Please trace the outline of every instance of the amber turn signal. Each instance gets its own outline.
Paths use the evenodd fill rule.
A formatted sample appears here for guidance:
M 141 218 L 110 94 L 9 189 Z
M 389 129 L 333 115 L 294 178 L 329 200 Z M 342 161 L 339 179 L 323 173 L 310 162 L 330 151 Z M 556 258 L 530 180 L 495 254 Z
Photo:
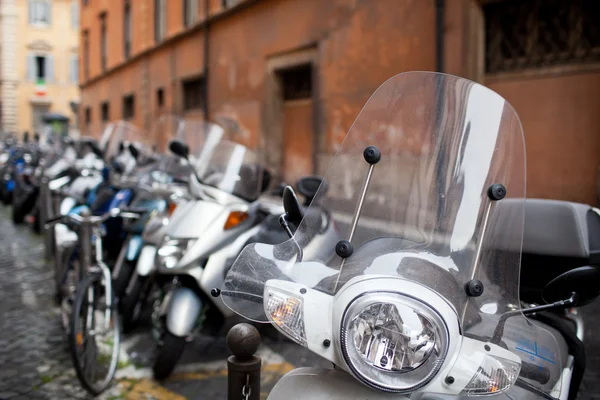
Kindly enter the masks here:
M 224 228 L 226 230 L 230 229 L 236 226 L 246 220 L 249 216 L 247 212 L 236 211 L 232 211 L 229 215 L 225 223 Z

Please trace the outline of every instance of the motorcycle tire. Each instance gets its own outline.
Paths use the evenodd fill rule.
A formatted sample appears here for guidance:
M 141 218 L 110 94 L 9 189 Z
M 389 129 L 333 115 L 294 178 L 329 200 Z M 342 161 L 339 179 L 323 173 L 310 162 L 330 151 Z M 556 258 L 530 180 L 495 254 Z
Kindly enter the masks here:
M 7 190 L 5 189 L 6 188 L 2 189 L 2 201 L 4 205 L 10 205 L 12 202 L 12 193 Z
M 121 313 L 122 317 L 122 328 L 124 333 L 129 333 L 136 326 L 142 311 L 144 301 L 142 293 L 146 278 L 139 278 L 137 275 L 131 279 L 135 279 L 129 285 L 129 293 L 125 294 L 120 302 Z
M 37 234 L 40 234 L 41 232 L 40 211 L 38 207 L 36 207 L 36 208 L 33 215 L 33 222 L 32 227 L 33 231 Z
M 131 262 L 127 260 L 123 260 L 119 273 L 113 281 L 113 293 L 118 299 L 122 299 L 125 294 L 126 288 L 127 288 L 132 277 L 135 269 L 135 265 Z
M 12 220 L 14 224 L 18 225 L 23 223 L 25 218 L 25 214 L 23 210 L 23 203 L 19 202 L 15 202 L 13 205 L 12 210 Z
M 162 340 L 162 344 L 158 346 L 156 358 L 154 362 L 153 369 L 154 378 L 159 381 L 165 380 L 173 371 L 182 354 L 186 344 L 186 338 L 178 337 L 166 331 Z

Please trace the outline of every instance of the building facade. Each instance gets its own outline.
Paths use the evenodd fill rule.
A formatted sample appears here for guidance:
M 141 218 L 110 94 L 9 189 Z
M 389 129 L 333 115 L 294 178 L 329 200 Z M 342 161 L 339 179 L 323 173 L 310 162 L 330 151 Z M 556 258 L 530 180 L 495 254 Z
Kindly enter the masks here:
M 36 131 L 41 123 L 41 117 L 48 112 L 60 113 L 70 118 L 72 125 L 77 125 L 77 108 L 79 101 L 78 74 L 79 32 L 79 0 L 1 0 L 0 5 L 0 69 L 1 126 L 4 131 L 13 132 Z
M 267 164 L 289 183 L 306 173 L 322 173 L 327 166 L 326 155 L 334 151 L 373 91 L 389 77 L 410 70 L 437 70 L 473 79 L 500 93 L 515 107 L 521 118 L 527 141 L 528 173 L 528 196 L 552 198 L 597 203 L 600 158 L 600 38 L 591 17 L 599 12 L 596 0 L 564 0 L 559 8 L 541 0 L 111 0 L 83 0 L 81 12 L 81 45 L 80 70 L 82 94 L 80 121 L 82 128 L 94 131 L 110 120 L 127 119 L 146 131 L 161 113 L 173 113 L 192 118 L 204 118 L 226 124 L 250 145 L 262 148 Z

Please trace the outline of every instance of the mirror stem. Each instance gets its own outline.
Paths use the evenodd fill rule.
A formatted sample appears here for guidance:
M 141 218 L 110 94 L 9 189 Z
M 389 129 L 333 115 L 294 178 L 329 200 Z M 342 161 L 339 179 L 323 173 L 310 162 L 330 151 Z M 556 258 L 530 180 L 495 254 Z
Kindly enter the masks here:
M 279 223 L 284 229 L 291 240 L 293 241 L 297 248 L 298 252 L 297 261 L 301 261 L 303 258 L 303 252 L 301 247 L 294 238 L 294 234 L 291 230 L 289 223 L 287 219 L 286 214 L 282 214 L 279 219 Z
M 557 308 L 564 308 L 576 305 L 579 297 L 574 291 L 568 299 L 562 300 L 549 304 L 541 305 L 519 310 L 511 311 L 506 313 L 501 316 L 495 329 L 494 334 L 491 340 L 491 343 L 496 344 L 500 344 L 503 334 L 505 324 L 508 318 L 522 314 L 524 315 L 528 315 Z
M 182 157 L 186 162 L 191 169 L 193 174 L 198 182 L 201 183 L 202 183 L 200 178 L 197 173 L 196 170 L 191 164 L 187 156 L 186 157 Z

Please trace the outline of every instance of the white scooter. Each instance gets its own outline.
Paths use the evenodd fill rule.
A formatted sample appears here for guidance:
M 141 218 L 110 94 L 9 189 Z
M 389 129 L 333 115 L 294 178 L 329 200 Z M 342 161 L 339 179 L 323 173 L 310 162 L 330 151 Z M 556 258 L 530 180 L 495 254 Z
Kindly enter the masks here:
M 525 153 L 523 131 L 514 109 L 498 94 L 467 79 L 436 73 L 418 72 L 400 74 L 385 82 L 370 98 L 342 143 L 325 177 L 331 188 L 326 194 L 320 190 L 314 198 L 339 211 L 353 211 L 351 224 L 341 228 L 344 239 L 329 248 L 326 257 L 310 257 L 306 251 L 319 224 L 305 216 L 291 240 L 279 245 L 254 244 L 243 249 L 227 276 L 220 295 L 226 305 L 239 314 L 256 322 L 269 322 L 288 337 L 335 364 L 333 369 L 300 368 L 285 375 L 271 392 L 268 399 L 453 399 L 482 396 L 504 399 L 574 399 L 581 376 L 582 326 L 575 313 L 564 309 L 588 303 L 598 296 L 600 273 L 596 267 L 567 268 L 551 280 L 535 282 L 546 304 L 534 305 L 519 302 L 519 268 L 524 238 L 526 251 L 556 257 L 576 253 L 592 263 L 599 246 L 588 238 L 588 233 L 600 231 L 599 216 L 589 207 L 525 200 Z M 291 195 L 285 203 L 287 220 L 297 221 L 299 213 Z M 525 205 L 537 218 L 524 229 Z M 544 271 L 546 264 L 524 266 Z M 566 227 L 572 235 L 561 232 Z
M 166 237 L 156 256 L 157 272 L 156 279 L 163 289 L 164 297 L 155 303 L 153 314 L 154 331 L 159 344 L 154 367 L 154 376 L 158 379 L 165 379 L 173 370 L 184 349 L 186 342 L 191 340 L 196 332 L 214 333 L 219 330 L 224 319 L 232 315 L 231 311 L 224 305 L 215 290 L 221 287 L 230 259 L 236 256 L 250 238 L 259 233 L 266 218 L 281 213 L 280 207 L 258 199 L 268 187 L 270 176 L 257 162 L 255 154 L 242 145 L 226 141 L 219 141 L 210 152 L 210 161 L 199 165 L 190 182 L 190 192 L 196 196 L 195 200 L 177 208 L 171 219 Z M 338 236 L 328 214 L 320 211 L 319 216 L 323 221 L 322 243 L 335 242 Z M 173 152 L 187 158 L 188 150 L 182 143 L 174 142 L 172 146 Z

